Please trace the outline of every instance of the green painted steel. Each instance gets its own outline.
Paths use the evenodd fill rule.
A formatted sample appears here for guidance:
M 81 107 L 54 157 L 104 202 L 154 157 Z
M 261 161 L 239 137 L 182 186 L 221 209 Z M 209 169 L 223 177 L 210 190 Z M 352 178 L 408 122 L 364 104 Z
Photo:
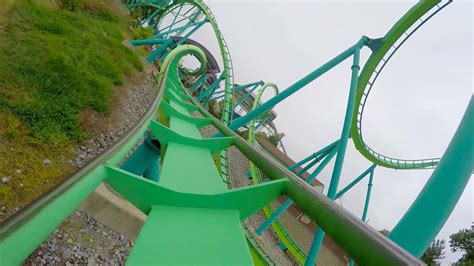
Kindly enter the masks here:
M 190 97 L 181 97 L 183 92 L 178 89 L 180 82 L 178 75 L 171 72 L 164 99 L 167 103 L 167 126 L 151 120 L 150 129 L 152 133 L 166 148 L 162 165 L 161 179 L 159 184 L 154 184 L 125 172 L 115 171 L 115 178 L 107 180 L 114 189 L 150 216 L 149 217 L 127 262 L 132 265 L 152 264 L 157 261 L 166 264 L 251 264 L 251 259 L 244 232 L 239 222 L 252 214 L 282 194 L 286 187 L 287 181 L 283 180 L 245 188 L 237 189 L 227 192 L 227 186 L 222 182 L 214 163 L 212 155 L 228 147 L 235 138 L 231 137 L 202 139 L 197 127 L 191 118 L 182 119 L 183 115 L 191 117 L 189 111 L 182 107 L 185 99 Z M 202 238 L 202 232 L 208 232 L 208 238 L 197 248 L 187 252 L 185 257 L 181 255 L 181 248 Z M 181 158 L 188 158 L 184 168 Z M 183 113 L 176 117 L 175 112 Z
M 337 149 L 337 154 L 327 195 L 328 199 L 334 200 L 337 192 L 346 150 L 350 135 L 350 129 L 353 112 L 356 104 L 355 100 L 358 80 L 360 54 L 360 50 L 366 42 L 366 40 L 361 40 L 353 51 L 353 63 L 351 69 L 351 79 L 346 111 L 342 130 Z M 324 231 L 319 227 L 318 227 L 305 264 L 306 266 L 315 265 L 316 257 L 322 244 L 324 236 Z
M 473 134 L 474 130 L 474 98 L 471 97 L 468 107 L 456 132 L 437 167 L 411 207 L 391 232 L 388 237 L 414 255 L 420 257 L 436 236 L 452 212 L 463 192 L 473 172 L 474 152 Z
M 335 145 L 329 152 L 321 156 L 325 158 L 324 159 L 318 167 L 306 178 L 305 182 L 309 184 L 311 184 L 332 159 L 336 154 L 338 149 L 337 150 L 338 145 Z M 293 203 L 292 199 L 287 199 L 266 221 L 259 226 L 256 230 L 257 233 L 260 234 L 271 224 L 289 208 Z
M 271 223 L 274 230 L 278 237 L 285 245 L 294 258 L 301 264 L 306 260 L 306 255 L 287 231 L 281 222 L 278 220 L 273 223 Z M 277 94 L 279 93 L 278 87 L 272 83 L 264 83 L 262 87 L 258 90 L 253 103 L 252 110 L 256 109 L 260 102 L 262 96 L 264 92 L 267 88 L 274 88 L 274 93 Z M 252 179 L 253 184 L 258 184 L 263 182 L 261 176 L 259 169 L 249 160 L 249 169 Z M 252 145 L 257 145 L 255 137 L 255 130 L 256 118 L 249 123 L 248 128 L 248 142 Z M 269 218 L 275 211 L 271 204 L 263 208 L 265 215 Z
M 365 103 L 365 98 L 367 97 L 365 89 L 369 87 L 373 81 L 371 77 L 381 71 L 380 66 L 386 62 L 389 58 L 385 57 L 394 49 L 396 43 L 403 39 L 408 37 L 405 33 L 417 23 L 420 23 L 420 19 L 434 9 L 439 9 L 438 4 L 442 1 L 436 0 L 423 0 L 414 5 L 385 35 L 382 39 L 378 41 L 378 47 L 372 54 L 364 66 L 359 77 L 356 99 L 357 105 L 354 110 L 351 128 L 351 136 L 357 150 L 366 158 L 370 161 L 384 167 L 399 169 L 406 169 L 429 168 L 436 166 L 438 159 L 412 160 L 395 159 L 381 154 L 373 150 L 364 142 L 362 137 L 361 120 L 362 118 L 361 111 Z
M 246 115 L 235 120 L 229 126 L 230 129 L 234 130 L 234 131 L 247 124 L 252 120 L 271 109 L 276 105 L 295 93 L 336 66 L 348 58 L 353 55 L 354 51 L 357 50 L 366 45 L 370 42 L 370 39 L 364 36 L 358 42 L 335 57 L 301 79 L 296 82 L 286 89 L 282 91 L 277 95 L 267 101 Z
M 288 249 L 292 255 L 299 263 L 303 264 L 306 258 L 306 255 L 287 231 L 281 222 L 280 223 L 277 219 L 274 223 L 270 223 L 278 237 L 285 245 Z M 275 95 L 279 93 L 278 87 L 273 83 L 264 83 L 258 90 L 253 103 L 252 110 L 256 109 L 260 103 L 262 96 L 266 89 L 273 88 Z M 249 162 L 249 169 L 253 184 L 257 184 L 262 183 L 261 175 L 259 169 L 251 162 Z M 255 130 L 256 118 L 249 123 L 248 128 L 248 142 L 253 145 L 257 145 L 255 137 Z M 268 219 L 270 218 L 275 211 L 271 204 L 263 208 L 263 210 Z M 310 157 L 311 158 L 315 157 L 312 154 Z
M 187 19 L 195 26 L 209 21 L 216 35 L 224 65 L 224 111 L 222 122 L 210 115 L 181 83 L 180 76 L 197 76 L 203 73 L 207 64 L 204 52 L 192 45 L 179 45 L 167 53 L 157 77 L 159 94 L 144 117 L 112 147 L 60 185 L 2 224 L 0 228 L 0 261 L 2 265 L 18 265 L 102 182 L 107 182 L 111 187 L 148 216 L 127 263 L 132 265 L 155 264 L 213 264 L 264 265 L 273 263 L 259 246 L 252 232 L 241 221 L 263 208 L 268 217 L 273 211 L 270 202 L 285 194 L 296 204 L 361 265 L 418 265 L 422 263 L 411 255 L 420 256 L 445 223 L 462 193 L 473 170 L 473 156 L 472 133 L 474 126 L 474 104 L 472 99 L 460 125 L 442 159 L 412 160 L 393 159 L 372 150 L 363 141 L 361 126 L 362 115 L 368 93 L 381 70 L 401 44 L 394 46 L 397 41 L 402 43 L 425 22 L 445 6 L 434 0 L 421 1 L 408 11 L 383 38 L 372 40 L 363 36 L 359 42 L 280 93 L 274 84 L 265 84 L 257 94 L 252 111 L 229 125 L 232 119 L 233 69 L 227 45 L 210 10 L 201 0 L 151 1 L 131 0 L 129 7 L 152 6 L 158 8 L 146 19 L 158 29 L 165 16 L 176 8 L 180 12 L 184 5 L 192 5 L 191 15 L 177 21 L 177 14 L 171 26 L 163 30 L 163 35 L 173 32 L 180 34 L 188 27 L 173 30 L 172 26 Z M 327 157 L 311 175 L 313 179 L 338 150 L 336 161 L 327 198 L 314 190 L 303 180 L 255 148 L 255 126 L 257 118 L 294 93 L 352 55 L 354 59 L 350 93 L 341 139 L 328 151 L 317 156 L 314 161 Z M 409 210 L 391 233 L 393 243 L 365 224 L 373 177 L 372 167 L 362 220 L 358 219 L 330 200 L 342 194 L 336 194 L 349 133 L 358 150 L 375 165 L 400 169 L 428 168 L 439 164 L 422 191 Z M 227 150 L 232 144 L 250 160 L 250 169 L 255 185 L 231 190 L 221 181 L 228 176 Z M 308 259 L 277 220 L 272 226 L 298 262 L 313 265 L 324 234 L 318 232 Z M 147 131 L 160 143 L 159 151 L 137 150 L 121 168 L 117 168 L 144 136 Z M 178 62 L 186 55 L 194 55 L 201 65 L 197 70 L 181 69 Z M 373 52 L 358 77 L 359 50 L 367 45 Z M 220 133 L 220 137 L 203 139 L 198 128 L 212 124 Z M 266 87 L 273 87 L 278 95 L 259 106 L 260 99 Z M 249 143 L 232 131 L 250 122 Z M 135 40 L 134 45 L 166 44 L 168 40 Z M 260 171 L 272 180 L 261 184 Z M 193 111 L 199 111 L 204 118 L 190 116 Z M 220 165 L 216 165 L 213 157 L 220 154 Z M 160 121 L 154 121 L 156 112 L 160 112 Z M 158 168 L 158 152 L 160 153 L 161 169 Z M 200 248 L 182 249 L 193 244 Z M 157 143 L 146 138 L 147 145 Z M 204 14 L 206 20 L 198 22 Z
M 169 114 L 169 119 L 163 122 L 182 139 L 167 133 L 156 136 L 162 143 L 164 152 L 160 184 L 154 183 L 112 166 L 118 164 L 135 145 L 148 126 L 153 130 L 152 114 L 141 122 L 139 128 L 118 142 L 119 151 L 108 156 L 106 161 L 102 157 L 88 169 L 84 169 L 87 177 L 80 177 L 78 183 L 69 184 L 60 197 L 53 195 L 53 202 L 62 205 L 48 204 L 32 209 L 27 217 L 2 231 L 0 246 L 4 258 L 8 254 L 10 260 L 19 262 L 53 230 L 104 178 L 118 191 L 146 213 L 153 215 L 155 206 L 164 206 L 157 209 L 168 209 L 169 216 L 187 218 L 190 212 L 196 212 L 188 209 L 209 209 L 209 215 L 234 229 L 224 241 L 231 241 L 241 253 L 231 252 L 220 245 L 218 250 L 206 250 L 198 254 L 189 252 L 197 262 L 212 262 L 226 254 L 227 262 L 251 264 L 251 257 L 242 228 L 237 230 L 236 224 L 283 193 L 288 195 L 338 243 L 361 263 L 372 265 L 401 264 L 418 264 L 417 260 L 348 213 L 315 191 L 298 177 L 265 156 L 211 115 L 198 104 L 182 86 L 179 80 L 177 63 L 184 54 L 193 54 L 203 61 L 203 53 L 195 47 L 186 45 L 176 48 L 165 60 L 162 70 L 159 75 L 161 93 L 169 105 L 184 114 L 195 107 L 207 118 L 212 119 L 214 126 L 228 139 L 234 139 L 232 143 L 272 180 L 278 181 L 228 192 L 219 179 L 219 175 L 212 159 L 211 147 L 204 147 L 201 141 L 193 141 L 199 138 L 198 126 Z M 155 249 L 149 253 L 152 230 L 162 230 L 150 225 L 162 223 L 158 217 L 152 216 L 150 224 L 145 226 L 130 257 L 130 264 L 160 260 Z M 176 230 L 173 240 L 167 237 L 164 242 L 171 241 L 169 245 L 199 240 L 204 242 L 202 233 L 183 234 L 183 228 L 172 225 L 171 229 Z M 19 248 L 27 238 L 29 242 L 33 231 L 37 241 L 27 248 Z M 182 254 L 181 250 L 174 250 L 176 255 L 174 263 L 185 262 L 186 258 Z M 183 169 L 181 160 L 184 156 L 190 164 L 189 170 Z M 187 93 L 190 104 L 184 103 L 179 93 Z M 189 140 L 186 144 L 177 143 L 172 140 L 182 141 L 183 137 Z M 197 74 L 205 68 L 203 63 L 200 70 L 190 74 Z M 201 160 L 198 168 L 193 162 Z M 56 221 L 50 217 L 53 214 L 57 215 Z M 205 243 L 210 247 L 217 247 L 211 243 Z M 193 180 L 192 176 L 197 177 L 201 182 Z M 106 162 L 111 166 L 100 165 Z M 96 171 L 103 172 L 99 177 Z M 209 228 L 204 224 L 201 228 Z M 158 194 L 169 195 L 163 197 Z
M 146 178 L 156 182 L 160 181 L 159 180 L 159 162 L 158 164 L 160 154 L 159 143 L 157 140 L 149 137 L 145 137 L 144 141 L 132 155 L 122 164 L 121 168 L 127 171 Z
M 163 10 L 160 14 L 159 18 L 157 18 L 157 25 L 160 25 L 162 21 L 169 11 L 178 6 L 186 4 L 192 5 L 199 9 L 206 17 L 209 21 L 214 32 L 220 51 L 224 67 L 223 72 L 225 84 L 224 108 L 222 118 L 222 120 L 225 125 L 229 125 L 232 120 L 233 108 L 232 100 L 233 96 L 234 76 L 232 62 L 230 52 L 224 37 L 217 24 L 217 22 L 212 12 L 206 4 L 201 0 L 178 0 Z M 221 174 L 224 180 L 228 180 L 228 152 L 226 150 L 221 152 L 219 161 L 221 166 L 220 168 Z
M 167 78 L 168 68 L 170 61 L 175 57 L 185 53 L 190 53 L 188 46 L 184 46 L 175 49 L 164 62 L 161 70 L 157 78 L 160 83 L 158 96 L 145 114 L 143 118 L 139 120 L 135 127 L 124 135 L 119 141 L 93 161 L 82 168 L 72 176 L 49 193 L 43 196 L 32 204 L 2 224 L 0 232 L 0 261 L 5 265 L 18 265 L 56 229 L 80 204 L 106 177 L 106 168 L 101 164 L 118 165 L 136 145 L 146 131 L 151 120 L 157 111 L 161 93 L 164 87 L 164 82 Z
M 199 107 L 199 111 L 206 117 L 213 119 L 213 125 L 225 136 L 232 136 L 236 137 L 234 145 L 268 177 L 272 180 L 287 178 L 289 182 L 287 190 L 287 195 L 312 219 L 340 246 L 361 264 L 366 265 L 423 265 L 420 261 L 415 258 L 372 228 L 365 224 L 358 218 L 344 210 L 337 204 L 329 200 L 323 195 L 315 190 L 305 182 L 269 157 L 261 152 L 215 118 L 202 107 L 199 104 L 195 99 L 191 99 L 194 104 Z
M 367 217 L 369 204 L 370 202 L 371 191 L 372 189 L 373 183 L 374 169 L 372 169 L 370 173 L 368 184 L 368 185 L 365 202 L 364 204 L 364 208 L 362 216 L 361 220 L 365 222 Z
M 349 184 L 338 192 L 335 197 L 335 199 L 337 199 L 343 195 L 349 190 L 363 179 L 367 174 L 371 174 L 377 165 L 375 164 L 374 164 L 371 166 L 356 178 Z

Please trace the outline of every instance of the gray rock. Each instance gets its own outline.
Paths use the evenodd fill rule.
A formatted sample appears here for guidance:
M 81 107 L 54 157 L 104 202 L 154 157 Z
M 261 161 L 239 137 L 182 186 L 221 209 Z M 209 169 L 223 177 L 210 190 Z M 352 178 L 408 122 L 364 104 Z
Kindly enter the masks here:
M 5 176 L 6 177 L 3 177 L 1 181 L 3 184 L 7 184 L 10 180 L 9 177 Z
M 48 159 L 47 158 L 43 160 L 43 164 L 46 166 L 48 166 L 52 164 L 52 162 Z
M 88 153 L 83 152 L 85 153 L 81 153 L 78 155 L 78 159 L 79 158 L 83 160 L 86 158 L 87 154 Z
M 71 249 L 68 248 L 64 250 L 62 254 L 63 259 L 66 260 L 67 260 L 72 256 L 73 252 L 72 253 Z
M 16 173 L 18 174 L 22 174 L 23 170 L 21 169 L 16 169 Z
M 100 146 L 100 147 L 104 148 L 107 147 L 107 143 L 105 142 L 103 138 L 98 138 L 97 141 L 99 142 Z

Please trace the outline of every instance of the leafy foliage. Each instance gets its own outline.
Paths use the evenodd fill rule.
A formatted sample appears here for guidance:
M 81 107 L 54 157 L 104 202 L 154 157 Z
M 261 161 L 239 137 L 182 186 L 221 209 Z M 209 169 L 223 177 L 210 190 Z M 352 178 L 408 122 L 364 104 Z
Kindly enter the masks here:
M 449 243 L 452 251 L 457 252 L 459 251 L 463 253 L 462 257 L 458 261 L 455 265 L 474 265 L 474 224 L 469 228 L 463 229 L 454 234 L 451 235 Z
M 444 254 L 445 242 L 444 240 L 438 240 L 440 239 L 433 241 L 430 246 L 424 253 L 420 259 L 428 265 L 439 265 L 441 260 L 444 258 Z
M 387 237 L 389 236 L 390 232 L 390 231 L 386 229 L 383 229 L 379 231 L 380 233 Z
M 274 145 L 276 147 L 278 147 L 278 144 L 281 138 L 280 136 L 276 134 L 271 134 L 273 135 L 268 136 L 268 141 Z
M 142 27 L 138 27 L 134 29 L 134 32 L 133 39 L 137 40 L 144 39 L 149 39 L 153 35 L 153 31 L 151 28 L 147 27 L 147 28 Z

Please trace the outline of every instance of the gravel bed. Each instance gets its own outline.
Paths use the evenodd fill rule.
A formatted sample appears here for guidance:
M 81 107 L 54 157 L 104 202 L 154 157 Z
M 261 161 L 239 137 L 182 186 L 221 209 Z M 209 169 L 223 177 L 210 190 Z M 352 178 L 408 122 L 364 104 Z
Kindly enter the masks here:
M 84 212 L 80 211 L 76 211 L 58 228 L 24 261 L 23 265 L 92 265 L 96 264 L 115 265 L 123 265 L 126 260 L 133 245 L 131 241 L 123 235 L 111 230 Z

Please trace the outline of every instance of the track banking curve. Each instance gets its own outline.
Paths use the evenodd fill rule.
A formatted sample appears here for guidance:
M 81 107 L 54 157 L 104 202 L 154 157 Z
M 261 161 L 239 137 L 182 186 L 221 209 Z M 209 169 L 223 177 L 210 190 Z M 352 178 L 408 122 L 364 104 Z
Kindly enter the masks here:
M 181 6 L 187 4 L 191 5 L 199 9 L 206 17 L 213 29 L 221 54 L 223 65 L 223 72 L 225 84 L 224 108 L 222 118 L 224 125 L 228 126 L 232 120 L 233 108 L 232 100 L 233 96 L 234 76 L 232 61 L 228 46 L 213 14 L 209 7 L 201 0 L 178 0 L 173 3 L 164 9 L 161 14 L 157 19 L 157 25 L 159 26 L 167 14 Z M 228 149 L 222 151 L 220 155 L 220 169 L 222 177 L 227 182 L 229 174 L 228 157 Z
M 442 1 L 425 0 L 419 2 L 408 11 L 387 33 L 383 38 L 373 40 L 373 45 L 369 45 L 373 52 L 364 66 L 359 77 L 356 98 L 356 105 L 352 119 L 351 132 L 351 136 L 357 150 L 366 158 L 370 161 L 380 166 L 397 169 L 411 169 L 434 168 L 439 162 L 440 158 L 411 160 L 392 158 L 382 154 L 369 147 L 364 141 L 362 130 L 362 120 L 364 111 L 368 97 L 377 79 L 387 63 L 410 36 L 414 33 L 426 22 L 445 7 L 453 1 L 446 1 L 442 3 Z

